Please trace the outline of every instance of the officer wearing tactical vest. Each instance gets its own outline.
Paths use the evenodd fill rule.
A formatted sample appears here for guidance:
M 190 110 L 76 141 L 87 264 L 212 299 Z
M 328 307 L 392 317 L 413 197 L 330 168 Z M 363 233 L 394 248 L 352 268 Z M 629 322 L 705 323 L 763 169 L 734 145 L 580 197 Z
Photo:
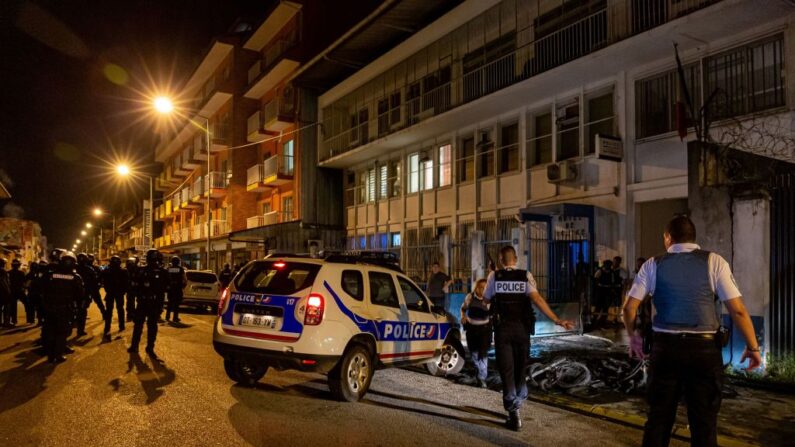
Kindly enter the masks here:
M 65 361 L 63 354 L 69 352 L 66 346 L 66 340 L 71 329 L 72 319 L 74 315 L 74 306 L 82 305 L 85 294 L 82 278 L 75 271 L 77 261 L 75 256 L 70 251 L 60 254 L 57 266 L 45 275 L 43 286 L 44 297 L 43 302 L 44 318 L 43 337 L 44 348 L 50 363 L 59 363 Z
M 530 335 L 534 332 L 535 316 L 532 305 L 534 304 L 554 323 L 569 330 L 574 327 L 574 322 L 559 319 L 549 306 L 544 298 L 538 293 L 535 280 L 530 272 L 516 268 L 517 256 L 513 246 L 505 246 L 499 251 L 503 268 L 489 274 L 484 295 L 486 303 L 490 303 L 494 319 L 496 360 L 503 387 L 503 399 L 504 407 L 509 413 L 506 425 L 513 430 L 519 430 L 522 425 L 519 409 L 528 395 L 526 379 L 526 368 L 530 344 Z
M 159 359 L 155 353 L 154 348 L 158 330 L 158 320 L 162 311 L 164 296 L 167 286 L 167 272 L 161 267 L 163 256 L 157 249 L 149 249 L 146 253 L 146 266 L 138 271 L 136 279 L 139 288 L 137 298 L 132 339 L 127 353 L 138 355 L 138 348 L 142 335 L 144 323 L 147 327 L 147 340 L 146 353 L 154 360 Z
M 740 361 L 749 360 L 749 370 L 761 365 L 761 357 L 753 326 L 727 262 L 719 255 L 702 250 L 696 243 L 696 229 L 689 217 L 677 216 L 667 224 L 663 237 L 667 253 L 652 258 L 645 262 L 636 276 L 623 312 L 625 325 L 630 337 L 629 355 L 645 359 L 642 336 L 635 331 L 635 318 L 643 297 L 650 294 L 654 310 L 652 320 L 653 337 L 648 388 L 649 411 L 643 439 L 643 446 L 668 446 L 681 392 L 686 395 L 692 446 L 717 446 L 717 417 L 720 405 L 723 371 L 721 350 L 720 303 L 725 305 L 737 329 L 746 341 L 746 347 Z
M 173 322 L 178 323 L 181 321 L 179 317 L 179 310 L 183 297 L 183 289 L 187 286 L 187 281 L 185 269 L 181 265 L 181 259 L 177 256 L 171 257 L 171 265 L 168 269 L 168 306 L 166 314 L 166 319 L 168 322 L 173 312 Z

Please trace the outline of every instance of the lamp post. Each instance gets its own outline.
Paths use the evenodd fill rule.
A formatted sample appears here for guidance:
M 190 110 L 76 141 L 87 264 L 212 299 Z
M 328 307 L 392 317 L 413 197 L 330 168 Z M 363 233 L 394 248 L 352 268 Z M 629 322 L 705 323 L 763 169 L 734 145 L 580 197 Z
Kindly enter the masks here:
M 205 212 L 207 222 L 206 229 L 206 268 L 210 269 L 211 237 L 211 233 L 212 229 L 211 224 L 210 188 L 211 158 L 210 153 L 211 139 L 210 122 L 208 117 L 197 114 L 196 116 L 203 119 L 205 124 L 204 128 L 189 117 L 189 121 L 194 125 L 204 131 L 205 135 L 205 141 L 207 154 L 206 175 L 206 181 L 207 189 L 206 193 Z M 160 113 L 165 115 L 174 112 L 174 107 L 172 101 L 168 98 L 164 96 L 159 96 L 153 100 L 154 108 Z
M 116 223 L 115 214 L 108 212 L 103 211 L 101 208 L 98 207 L 93 210 L 93 214 L 98 217 L 105 215 L 110 215 L 112 218 L 112 236 L 113 252 L 115 252 L 116 242 Z
M 152 235 L 153 231 L 152 212 L 153 214 L 153 187 L 154 179 L 151 175 L 145 174 L 141 174 L 145 177 L 148 178 L 149 182 L 149 231 L 150 233 L 147 242 L 149 249 L 153 247 Z M 128 177 L 131 173 L 129 166 L 125 164 L 121 164 L 116 167 L 117 174 L 124 178 Z M 115 243 L 115 215 L 114 217 L 114 245 Z M 142 224 L 146 228 L 147 221 Z

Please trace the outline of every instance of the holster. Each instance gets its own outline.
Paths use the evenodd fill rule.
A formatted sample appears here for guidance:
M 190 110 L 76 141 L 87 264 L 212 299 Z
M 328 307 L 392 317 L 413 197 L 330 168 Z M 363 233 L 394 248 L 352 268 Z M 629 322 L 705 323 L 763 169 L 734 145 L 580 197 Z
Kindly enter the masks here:
M 719 342 L 721 347 L 725 347 L 728 345 L 731 338 L 731 330 L 726 327 L 721 325 L 718 330 L 716 338 Z

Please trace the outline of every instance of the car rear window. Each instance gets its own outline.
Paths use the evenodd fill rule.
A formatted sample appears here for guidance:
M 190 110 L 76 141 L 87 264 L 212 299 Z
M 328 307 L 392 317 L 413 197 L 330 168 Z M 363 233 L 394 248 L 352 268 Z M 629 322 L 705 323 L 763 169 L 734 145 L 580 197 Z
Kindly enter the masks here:
M 216 283 L 218 281 L 216 276 L 214 273 L 204 272 L 190 272 L 189 270 L 186 274 L 188 281 L 199 283 L 203 283 L 210 284 Z
M 295 262 L 269 261 L 252 262 L 240 272 L 236 278 L 235 283 L 236 290 L 243 292 L 288 295 L 311 286 L 320 268 L 320 265 Z

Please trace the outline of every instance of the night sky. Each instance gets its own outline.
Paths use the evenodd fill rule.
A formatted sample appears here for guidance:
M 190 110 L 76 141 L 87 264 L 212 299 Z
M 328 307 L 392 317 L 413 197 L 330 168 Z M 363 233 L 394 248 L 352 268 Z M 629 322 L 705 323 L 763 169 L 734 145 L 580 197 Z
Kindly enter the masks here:
M 143 178 L 122 183 L 112 175 L 114 159 L 125 159 L 144 170 L 151 161 L 159 125 L 145 108 L 143 102 L 146 94 L 164 85 L 175 91 L 200 60 L 212 37 L 229 31 L 238 18 L 254 21 L 268 11 L 271 1 L 144 0 L 134 1 L 60 1 L 40 2 L 4 0 L 0 4 L 0 61 L 0 95 L 0 179 L 10 190 L 13 199 L 0 202 L 0 215 L 37 220 L 53 246 L 70 248 L 94 206 L 112 209 L 117 215 L 148 193 L 148 184 Z

